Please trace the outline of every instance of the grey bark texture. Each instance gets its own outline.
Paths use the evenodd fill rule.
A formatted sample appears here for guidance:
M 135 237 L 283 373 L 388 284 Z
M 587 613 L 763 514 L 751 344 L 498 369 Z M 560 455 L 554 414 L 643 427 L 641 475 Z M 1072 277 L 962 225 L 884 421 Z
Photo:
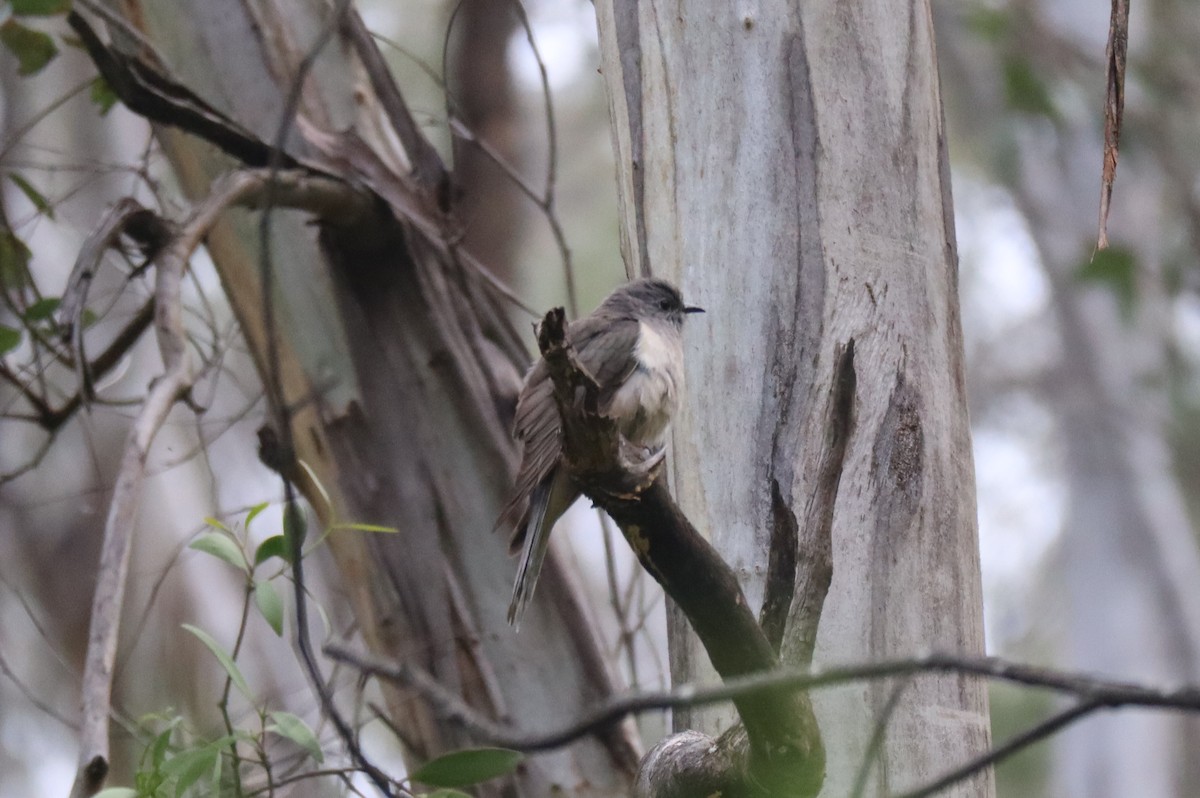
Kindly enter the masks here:
M 673 435 L 674 488 L 684 511 L 737 569 L 752 608 L 765 596 L 772 534 L 792 526 L 799 534 L 794 596 L 781 641 L 785 663 L 802 662 L 812 644 L 814 596 L 824 575 L 811 570 L 821 544 L 804 520 L 820 466 L 826 404 L 837 348 L 854 339 L 857 349 L 857 419 L 838 493 L 832 533 L 832 579 L 815 642 L 816 663 L 875 659 L 932 649 L 979 654 L 983 641 L 973 473 L 967 418 L 950 184 L 929 6 L 900 0 L 872 5 L 771 2 L 741 11 L 722 2 L 689 3 L 685 11 L 668 4 L 610 0 L 596 3 L 618 164 L 623 249 L 630 274 L 656 273 L 678 280 L 688 301 L 708 308 L 707 318 L 685 330 L 688 389 Z M 987 748 L 990 738 L 985 687 L 971 679 L 939 675 L 913 682 L 901 700 L 867 789 L 872 796 L 916 786 Z M 892 686 L 882 683 L 817 693 L 814 698 L 829 760 L 824 795 L 846 795 Z M 672 676 L 675 681 L 712 679 L 702 650 L 674 617 Z M 676 714 L 676 726 L 717 734 L 730 723 L 729 712 Z M 990 796 L 993 790 L 989 774 L 952 787 L 949 796 Z
M 404 204 L 409 216 L 374 229 L 318 235 L 300 214 L 275 212 L 273 241 L 280 342 L 278 366 L 286 401 L 293 404 L 296 451 L 333 497 L 331 510 L 310 492 L 315 507 L 344 519 L 395 526 L 399 535 L 337 534 L 330 540 L 346 591 L 355 605 L 364 638 L 377 653 L 419 665 L 482 712 L 529 729 L 556 726 L 615 689 L 598 642 L 563 566 L 548 562 L 539 593 L 519 638 L 503 622 L 512 569 L 504 540 L 491 531 L 516 462 L 507 427 L 527 352 L 505 319 L 505 311 L 471 262 L 438 239 L 432 208 L 439 200 L 427 180 L 432 151 L 396 143 L 378 93 L 346 37 L 338 35 L 320 54 L 304 87 L 287 148 L 291 155 L 320 160 L 326 168 Z M 274 139 L 292 76 L 329 19 L 333 4 L 311 0 L 280 5 L 266 0 L 199 0 L 168 5 L 129 3 L 128 15 L 165 56 L 172 75 L 267 142 Z M 627 726 L 530 761 L 508 783 L 482 788 L 480 795 L 627 795 L 637 755 L 637 741 Z M 208 245 L 261 373 L 268 373 L 254 217 L 232 217 L 212 234 Z M 415 763 L 470 741 L 415 696 L 389 691 L 389 707 Z M 184 189 L 196 197 L 231 163 L 207 146 L 176 131 L 161 130 L 161 138 Z

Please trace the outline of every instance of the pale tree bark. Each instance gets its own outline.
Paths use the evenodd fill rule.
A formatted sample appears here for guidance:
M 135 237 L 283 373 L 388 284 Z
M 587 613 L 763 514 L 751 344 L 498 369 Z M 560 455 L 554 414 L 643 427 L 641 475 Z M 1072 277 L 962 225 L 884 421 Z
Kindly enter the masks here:
M 371 226 L 315 231 L 299 213 L 275 212 L 272 237 L 280 343 L 272 363 L 263 314 L 256 218 L 233 214 L 214 228 L 207 244 L 261 374 L 277 372 L 292 416 L 295 453 L 332 497 L 328 506 L 310 481 L 302 485 L 321 518 L 394 525 L 400 534 L 379 536 L 337 533 L 329 540 L 366 643 L 378 653 L 422 667 L 484 714 L 528 728 L 554 727 L 614 689 L 597 639 L 563 567 L 551 561 L 519 638 L 503 621 L 512 572 L 506 541 L 491 530 L 516 462 L 507 428 L 527 351 L 506 320 L 506 309 L 473 260 L 454 248 L 454 198 L 443 166 L 372 59 L 373 44 L 339 29 L 312 64 L 286 145 L 287 152 L 377 193 L 388 207 Z M 329 24 L 335 4 L 315 0 L 279 5 L 268 1 L 198 0 L 167 5 L 130 2 L 122 8 L 138 36 L 115 30 L 113 43 L 146 53 L 136 40 L 143 35 L 163 57 L 172 76 L 265 142 L 274 141 L 294 77 Z M 626 795 L 636 759 L 636 742 L 627 724 L 567 749 L 531 759 L 511 780 L 480 789 L 479 795 Z M 391 690 L 388 705 L 414 763 L 469 742 L 461 730 L 415 696 Z M 187 194 L 202 197 L 215 177 L 237 165 L 191 136 L 164 126 L 157 132 Z
M 683 509 L 736 569 L 753 610 L 776 588 L 766 584 L 773 538 L 777 552 L 796 533 L 799 558 L 781 646 L 785 664 L 804 663 L 819 614 L 816 662 L 871 660 L 929 649 L 979 653 L 983 642 L 972 459 L 967 422 L 948 168 L 929 7 L 900 0 L 865 7 L 837 2 L 767 3 L 742 12 L 724 3 L 690 3 L 685 12 L 661 4 L 610 0 L 597 5 L 618 166 L 623 251 L 630 274 L 655 273 L 679 280 L 687 300 L 710 311 L 685 330 L 688 388 L 673 438 L 674 483 Z M 879 796 L 921 784 L 989 746 L 986 690 L 968 678 L 939 676 L 912 682 L 898 704 L 867 792 Z M 857 418 L 837 496 L 832 533 L 832 579 L 822 613 L 821 540 L 806 519 L 821 462 L 825 420 L 836 352 L 852 338 L 857 344 Z M 891 686 L 876 684 L 814 695 L 828 761 L 825 795 L 847 795 Z M 712 679 L 703 653 L 675 617 L 671 651 L 673 680 Z M 729 723 L 729 713 L 676 715 L 676 725 L 716 733 Z M 991 777 L 985 774 L 948 790 L 948 796 L 991 796 Z

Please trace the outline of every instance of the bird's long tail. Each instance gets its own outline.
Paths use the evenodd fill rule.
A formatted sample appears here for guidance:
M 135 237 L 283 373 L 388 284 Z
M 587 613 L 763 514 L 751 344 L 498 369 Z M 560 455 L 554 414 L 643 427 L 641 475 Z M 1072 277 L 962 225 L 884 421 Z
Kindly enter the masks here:
M 532 493 L 522 549 L 507 618 L 509 624 L 518 630 L 523 615 L 532 596 L 549 546 L 550 534 L 557 520 L 570 506 L 579 494 L 562 468 L 557 468 L 551 477 L 539 484 Z

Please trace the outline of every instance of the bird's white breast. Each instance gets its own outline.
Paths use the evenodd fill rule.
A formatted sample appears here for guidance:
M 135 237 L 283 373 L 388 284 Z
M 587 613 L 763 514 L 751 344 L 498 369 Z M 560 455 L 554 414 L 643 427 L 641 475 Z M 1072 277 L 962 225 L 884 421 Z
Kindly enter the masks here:
M 672 416 L 678 406 L 682 385 L 682 337 L 674 330 L 662 331 L 644 321 L 639 324 L 639 335 L 634 354 L 639 365 L 614 395 L 609 413 L 619 421 L 622 432 L 629 441 L 644 446 L 655 446 L 661 443 Z

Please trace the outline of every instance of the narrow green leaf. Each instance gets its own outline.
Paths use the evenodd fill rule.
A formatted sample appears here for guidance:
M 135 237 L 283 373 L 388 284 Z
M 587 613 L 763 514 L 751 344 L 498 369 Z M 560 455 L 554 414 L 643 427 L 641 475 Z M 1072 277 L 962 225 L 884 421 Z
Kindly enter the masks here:
M 175 777 L 175 788 L 174 795 L 178 798 L 189 788 L 212 770 L 213 766 L 213 760 L 219 758 L 218 748 L 210 744 L 201 748 L 184 751 L 173 757 L 162 768 L 163 773 Z
M 247 699 L 253 700 L 250 690 L 236 663 L 228 653 L 207 632 L 189 624 L 182 624 L 183 628 L 194 635 L 213 653 L 232 680 L 233 683 Z
M 119 98 L 102 76 L 98 76 L 90 85 L 89 95 L 92 102 L 96 105 L 101 116 L 106 115 L 117 102 Z
M 46 297 L 29 306 L 26 310 L 23 316 L 26 322 L 36 322 L 43 321 L 50 318 L 60 305 L 61 301 L 59 297 Z
M 385 526 L 361 523 L 339 523 L 333 524 L 332 529 L 337 530 L 353 530 L 366 532 L 389 533 L 399 533 L 397 528 Z
M 469 794 L 453 789 L 437 789 L 437 790 L 424 796 L 424 798 L 472 798 Z
M 204 521 L 207 525 L 231 534 L 233 534 L 229 527 L 218 519 L 211 517 L 205 517 Z
M 274 711 L 269 714 L 274 724 L 268 726 L 267 730 L 288 738 L 305 749 L 318 764 L 323 763 L 323 754 L 316 736 L 305 722 L 296 715 L 281 711 Z
M 248 512 L 244 524 L 245 528 L 249 529 L 250 525 L 254 519 L 266 509 L 271 504 L 268 502 L 262 502 L 251 507 Z
M 281 535 L 274 535 L 264 540 L 258 547 L 255 553 L 254 564 L 256 567 L 264 562 L 272 556 L 278 557 L 286 562 L 290 562 L 290 550 L 288 547 L 286 539 Z
M 244 555 L 237 545 L 227 535 L 217 532 L 210 532 L 204 534 L 189 544 L 189 548 L 209 554 L 228 563 L 234 567 L 244 572 L 249 572 L 249 568 Z
M 0 42 L 18 58 L 18 74 L 24 76 L 35 74 L 45 67 L 59 53 L 52 38 L 43 32 L 31 29 L 10 18 L 0 26 Z
M 437 787 L 460 787 L 472 785 L 512 772 L 524 757 L 520 752 L 501 748 L 476 748 L 452 752 L 431 760 L 410 774 L 411 780 Z
M 18 347 L 22 338 L 22 334 L 20 330 L 16 329 L 0 324 L 0 357 Z
M 158 770 L 165 758 L 170 742 L 170 738 L 174 728 L 175 724 L 171 724 L 167 729 L 157 735 L 154 741 L 149 748 L 149 757 L 154 770 Z
M 329 494 L 313 469 L 302 459 L 297 462 L 313 483 L 320 494 L 327 510 L 332 511 L 332 503 Z
M 8 174 L 9 179 L 18 187 L 31 203 L 39 212 L 52 219 L 54 218 L 54 212 L 52 206 L 43 194 L 38 191 L 28 180 L 18 173 L 12 172 Z
M 0 282 L 7 290 L 12 290 L 26 286 L 30 280 L 28 268 L 31 253 L 27 245 L 9 229 L 0 227 Z
M 255 583 L 254 594 L 255 604 L 264 618 L 279 637 L 283 635 L 283 606 L 280 596 L 271 582 L 264 580 Z
M 67 13 L 71 8 L 72 0 L 12 0 L 12 10 L 14 15 L 23 16 L 49 16 Z
M 126 787 L 111 787 L 102 790 L 95 795 L 94 798 L 137 798 L 137 790 Z
M 207 794 L 213 796 L 217 796 L 221 794 L 220 786 L 223 766 L 225 761 L 224 757 L 217 756 L 213 764 L 212 772 L 210 776 Z

